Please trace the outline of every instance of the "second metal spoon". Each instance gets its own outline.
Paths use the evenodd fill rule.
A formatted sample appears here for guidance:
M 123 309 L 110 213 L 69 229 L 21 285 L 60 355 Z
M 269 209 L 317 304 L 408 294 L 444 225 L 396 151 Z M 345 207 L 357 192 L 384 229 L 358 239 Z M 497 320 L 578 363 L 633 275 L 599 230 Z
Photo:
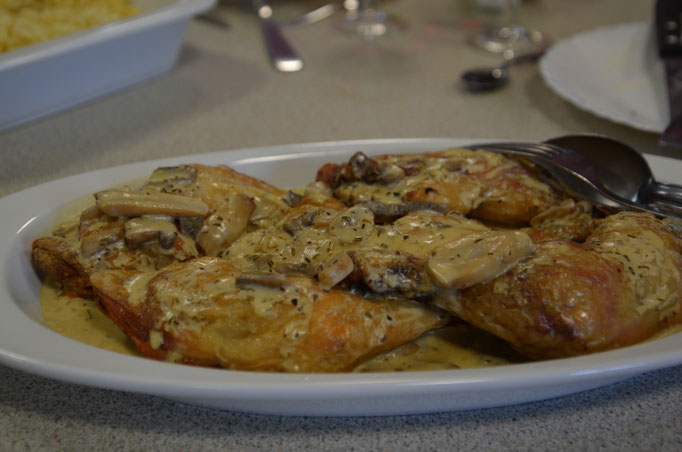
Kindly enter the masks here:
M 622 142 L 600 135 L 582 134 L 580 135 L 570 135 L 551 139 L 546 142 L 572 150 L 582 155 L 594 166 L 595 172 L 605 187 L 618 196 L 637 203 L 650 205 L 682 215 L 682 186 L 657 181 L 645 158 L 637 150 Z
M 534 62 L 544 54 L 544 50 L 517 56 L 504 62 L 503 64 L 493 68 L 481 68 L 468 70 L 463 73 L 460 78 L 465 88 L 471 91 L 488 91 L 500 88 L 506 84 L 509 80 L 508 68 L 512 65 L 520 63 L 530 62 Z

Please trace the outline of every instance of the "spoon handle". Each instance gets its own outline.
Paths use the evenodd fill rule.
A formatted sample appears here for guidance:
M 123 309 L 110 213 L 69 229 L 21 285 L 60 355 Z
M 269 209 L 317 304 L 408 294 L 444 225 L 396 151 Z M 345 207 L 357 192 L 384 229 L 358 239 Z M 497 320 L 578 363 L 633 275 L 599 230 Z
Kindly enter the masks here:
M 262 24 L 264 36 L 272 62 L 276 69 L 283 72 L 294 72 L 302 69 L 303 63 L 301 59 L 286 40 L 283 36 L 278 26 L 270 19 L 262 21 Z
M 270 58 L 275 68 L 282 72 L 293 72 L 301 70 L 303 66 L 303 61 L 296 52 L 283 35 L 279 26 L 272 18 L 272 8 L 263 0 L 252 0 L 252 4 L 261 23 L 263 35 Z
M 661 202 L 678 206 L 678 208 L 682 209 L 682 186 L 672 184 L 657 182 L 653 181 L 647 187 L 650 202 Z

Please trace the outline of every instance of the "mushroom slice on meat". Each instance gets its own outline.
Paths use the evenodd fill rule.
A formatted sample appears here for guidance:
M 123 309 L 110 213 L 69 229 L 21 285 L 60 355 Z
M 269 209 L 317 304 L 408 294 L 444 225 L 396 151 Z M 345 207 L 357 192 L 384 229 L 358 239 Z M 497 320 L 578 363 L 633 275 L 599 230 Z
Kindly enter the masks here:
M 274 273 L 258 273 L 255 272 L 251 273 L 242 273 L 236 277 L 235 283 L 237 287 L 244 287 L 253 285 L 274 288 L 284 288 L 290 284 L 289 279 L 285 275 Z
M 123 219 L 119 219 L 108 216 L 102 216 L 99 218 L 79 227 L 80 243 L 80 252 L 86 258 L 93 256 L 106 248 L 111 246 L 124 239 L 124 224 Z
M 191 166 L 185 165 L 180 165 L 173 167 L 160 167 L 154 170 L 147 181 L 146 186 L 160 186 L 168 190 L 173 190 L 176 184 L 182 184 L 195 181 L 197 177 L 197 170 Z
M 183 217 L 177 218 L 178 228 L 180 232 L 195 241 L 204 223 L 204 218 L 199 216 L 194 217 Z
M 348 253 L 342 253 L 333 257 L 323 268 L 317 275 L 319 282 L 324 290 L 329 290 L 340 282 L 353 272 L 354 268 L 354 263 Z
M 350 159 L 346 171 L 353 179 L 366 180 L 370 181 L 375 180 L 378 175 L 378 162 L 361 152 L 356 152 Z
M 314 225 L 316 219 L 320 213 L 320 209 L 315 209 L 306 211 L 302 214 L 288 220 L 283 223 L 282 227 L 284 231 L 293 236 L 295 236 L 304 229 L 310 227 Z
M 366 201 L 358 204 L 367 208 L 373 212 L 375 223 L 389 223 L 394 221 L 399 218 L 411 213 L 422 211 L 429 211 L 444 214 L 449 212 L 449 206 L 445 203 L 440 203 L 424 201 L 418 201 L 394 203 L 385 203 L 377 201 Z
M 378 294 L 397 293 L 409 297 L 420 296 L 432 292 L 433 288 L 428 275 L 424 270 L 425 264 L 424 260 L 409 254 L 385 250 L 358 250 L 349 253 L 354 265 L 354 272 L 349 276 L 351 284 L 362 283 L 373 292 Z
M 143 216 L 130 219 L 125 223 L 124 227 L 126 244 L 130 246 L 138 246 L 144 243 L 157 240 L 163 249 L 169 249 L 174 245 L 178 232 L 176 225 L 173 222 L 171 217 L 163 216 Z
M 291 190 L 289 190 L 283 198 L 283 201 L 290 207 L 296 207 L 302 200 L 304 196 Z
M 449 289 L 459 289 L 468 287 L 490 280 L 507 271 L 534 251 L 535 247 L 530 237 L 522 231 L 489 231 L 481 233 L 469 235 L 435 250 L 427 263 L 427 270 L 432 279 L 439 287 Z
M 166 215 L 176 217 L 186 217 L 203 216 L 208 213 L 208 207 L 203 201 L 199 199 L 181 195 L 153 192 L 128 192 L 116 190 L 109 190 L 96 193 L 95 197 L 98 208 L 106 214 L 117 217 L 132 217 L 144 215 Z
M 214 212 L 209 215 L 198 234 L 196 240 L 207 255 L 217 256 L 220 251 L 226 248 L 244 233 L 248 227 L 250 218 L 256 207 L 256 205 L 252 198 L 240 193 L 230 193 L 217 208 Z
M 394 163 L 385 161 L 380 161 L 377 168 L 378 170 L 378 176 L 379 180 L 385 183 L 391 183 L 395 182 L 404 178 L 406 174 L 404 170 L 399 166 Z

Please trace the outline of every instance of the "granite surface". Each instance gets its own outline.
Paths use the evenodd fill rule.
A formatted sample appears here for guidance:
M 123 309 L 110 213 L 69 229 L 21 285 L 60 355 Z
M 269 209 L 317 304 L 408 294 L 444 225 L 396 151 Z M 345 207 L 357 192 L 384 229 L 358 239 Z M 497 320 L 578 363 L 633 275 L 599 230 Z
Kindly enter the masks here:
M 457 83 L 458 74 L 467 67 L 493 64 L 499 60 L 466 44 L 472 29 L 492 17 L 473 11 L 469 0 L 386 0 L 386 8 L 409 26 L 373 44 L 337 31 L 330 20 L 303 27 L 289 27 L 284 31 L 305 58 L 306 67 L 300 73 L 284 74 L 273 71 L 267 61 L 257 22 L 250 13 L 232 3 L 222 6 L 231 25 L 226 29 L 197 20 L 190 25 L 177 65 L 169 73 L 76 108 L 0 134 L 0 195 L 4 196 L 39 183 L 114 165 L 164 157 L 264 145 L 371 138 L 433 137 L 502 138 L 536 140 L 576 132 L 603 133 L 628 142 L 649 153 L 679 157 L 679 150 L 658 146 L 658 136 L 601 119 L 563 100 L 545 85 L 534 64 L 513 68 L 513 82 L 500 92 L 481 94 L 465 93 Z M 599 389 L 556 399 L 502 408 L 438 414 L 383 417 L 333 418 L 281 417 L 232 413 L 194 407 L 150 396 L 68 384 L 0 366 L 0 450 L 458 450 L 482 449 L 629 450 L 679 450 L 682 443 L 682 367 L 658 370 Z M 595 27 L 651 19 L 653 0 L 537 0 L 523 2 L 523 22 L 549 33 L 555 40 Z M 286 19 L 322 2 L 284 1 L 275 3 L 276 18 Z

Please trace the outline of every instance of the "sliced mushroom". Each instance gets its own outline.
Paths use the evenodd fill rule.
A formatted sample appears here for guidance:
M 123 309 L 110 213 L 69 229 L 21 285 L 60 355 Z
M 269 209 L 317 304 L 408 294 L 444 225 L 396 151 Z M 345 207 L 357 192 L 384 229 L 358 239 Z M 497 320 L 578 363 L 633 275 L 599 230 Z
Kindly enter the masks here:
M 353 272 L 354 268 L 354 263 L 348 253 L 341 253 L 332 258 L 317 275 L 318 279 L 324 290 L 329 290 L 340 282 Z
M 171 217 L 163 216 L 143 216 L 131 219 L 126 222 L 124 226 L 125 236 L 126 243 L 130 246 L 137 246 L 152 241 L 158 241 L 163 249 L 169 249 L 174 246 L 178 233 L 177 228 L 173 222 Z
M 88 221 L 93 220 L 99 217 L 102 213 L 96 205 L 92 205 L 94 206 L 89 207 L 82 211 L 79 218 L 79 222 L 82 223 Z
M 350 180 L 361 180 L 367 182 L 371 182 L 375 181 L 378 175 L 378 162 L 361 152 L 358 152 L 352 156 L 349 161 L 346 170 L 347 175 Z
M 123 216 L 130 217 L 145 215 L 167 215 L 175 217 L 204 216 L 208 211 L 208 206 L 199 199 L 180 195 L 152 192 L 127 192 L 115 190 L 96 193 L 95 197 L 98 208 L 106 214 L 117 217 Z
M 187 165 L 179 165 L 181 166 L 169 167 L 160 167 L 153 171 L 148 180 L 148 185 L 171 185 L 177 183 L 183 183 L 195 181 L 196 179 L 197 170 L 194 168 Z
M 204 223 L 204 218 L 199 216 L 194 217 L 182 217 L 177 219 L 178 224 L 180 232 L 193 240 L 195 240 L 199 233 Z
M 289 280 L 284 274 L 254 273 L 242 273 L 236 277 L 236 285 L 239 287 L 245 287 L 251 285 L 257 285 L 272 288 L 283 288 L 289 285 Z
M 360 282 L 370 289 L 373 293 L 387 293 L 396 292 L 408 297 L 418 296 L 429 291 L 430 281 L 428 275 L 424 272 L 425 261 L 412 255 L 398 251 L 380 250 L 360 250 L 348 252 L 354 264 L 354 271 L 350 278 L 352 283 Z
M 288 206 L 292 207 L 296 207 L 301 201 L 303 199 L 303 195 L 297 193 L 291 190 L 289 190 L 283 200 Z
M 320 209 L 316 209 L 307 211 L 300 215 L 287 221 L 283 225 L 283 230 L 289 234 L 293 236 L 297 235 L 302 230 L 313 225 L 320 212 Z
M 123 222 L 114 220 L 112 221 L 104 221 L 85 231 L 81 235 L 81 244 L 80 246 L 81 252 L 85 257 L 89 257 L 124 239 Z
M 208 255 L 217 256 L 219 252 L 227 247 L 239 237 L 247 228 L 250 218 L 256 207 L 256 205 L 252 198 L 241 193 L 231 193 L 205 221 L 201 229 L 196 238 L 197 243 L 204 251 Z
M 410 213 L 421 211 L 430 211 L 444 214 L 448 213 L 449 209 L 448 205 L 444 203 L 439 203 L 422 201 L 418 201 L 395 203 L 385 203 L 377 201 L 369 201 L 359 203 L 373 212 L 375 223 L 381 224 L 386 223 L 390 223 Z
M 530 237 L 522 231 L 487 231 L 466 236 L 435 250 L 427 263 L 427 270 L 430 276 L 438 287 L 449 289 L 461 289 L 480 283 L 488 281 L 507 271 L 534 251 L 535 246 Z
M 406 174 L 404 170 L 399 166 L 394 163 L 383 161 L 379 163 L 377 170 L 378 170 L 378 176 L 380 181 L 386 183 L 390 183 L 395 182 L 404 178 Z

